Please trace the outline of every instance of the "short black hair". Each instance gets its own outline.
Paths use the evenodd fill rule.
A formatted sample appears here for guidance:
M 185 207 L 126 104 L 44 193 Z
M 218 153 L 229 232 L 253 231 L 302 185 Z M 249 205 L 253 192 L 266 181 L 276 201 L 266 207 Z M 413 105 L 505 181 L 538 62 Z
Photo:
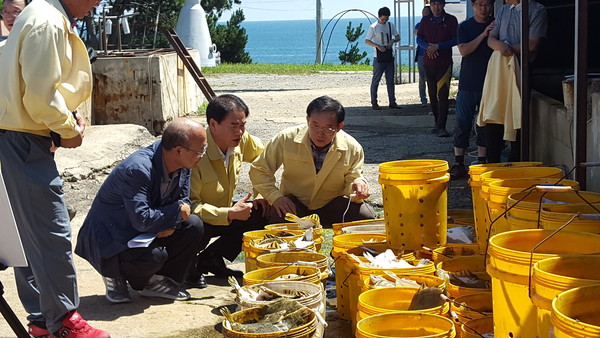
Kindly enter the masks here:
M 486 0 L 489 2 L 493 5 L 494 1 L 495 0 Z M 474 4 L 475 4 L 476 0 L 471 0 L 471 3 Z
M 228 113 L 240 110 L 244 112 L 245 116 L 248 117 L 249 115 L 249 108 L 242 99 L 235 95 L 231 94 L 225 94 L 218 96 L 211 101 L 210 101 L 206 109 L 206 118 L 208 123 L 212 119 L 220 123 L 224 120 Z
M 378 17 L 387 16 L 391 16 L 391 13 L 389 8 L 387 7 L 383 7 L 378 10 Z
M 307 116 L 310 117 L 313 112 L 335 112 L 337 116 L 337 120 L 338 124 L 343 122 L 345 118 L 345 110 L 340 102 L 328 96 L 322 96 L 317 98 L 310 102 L 307 108 Z

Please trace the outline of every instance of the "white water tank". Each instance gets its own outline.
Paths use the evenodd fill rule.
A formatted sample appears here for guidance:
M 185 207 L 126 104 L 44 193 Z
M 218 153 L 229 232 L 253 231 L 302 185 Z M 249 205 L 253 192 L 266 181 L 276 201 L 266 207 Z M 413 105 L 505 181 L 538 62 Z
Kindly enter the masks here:
M 206 14 L 200 3 L 200 0 L 186 0 L 180 14 L 176 27 L 176 31 L 185 46 L 191 48 L 198 50 L 200 60 L 195 60 L 199 67 L 213 67 L 220 63 L 220 54 L 215 46 L 212 42 L 207 23 Z

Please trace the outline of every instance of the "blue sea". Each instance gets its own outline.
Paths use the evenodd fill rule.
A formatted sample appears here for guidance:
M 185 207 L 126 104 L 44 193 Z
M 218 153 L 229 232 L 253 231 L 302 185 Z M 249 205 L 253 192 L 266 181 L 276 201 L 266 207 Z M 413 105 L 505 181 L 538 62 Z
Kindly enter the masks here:
M 263 21 L 243 22 L 242 25 L 246 30 L 248 37 L 248 42 L 245 49 L 250 55 L 254 63 L 283 64 L 314 64 L 316 55 L 316 24 L 314 20 L 297 20 L 293 21 Z M 338 57 L 339 52 L 350 48 L 345 36 L 347 25 L 351 22 L 353 27 L 358 27 L 362 22 L 363 34 L 357 41 L 360 51 L 366 51 L 368 58 L 372 61 L 373 48 L 364 43 L 365 38 L 369 25 L 377 19 L 373 18 L 369 19 L 363 18 L 344 18 L 337 20 L 323 20 L 322 29 L 324 30 L 323 37 L 322 51 L 324 63 L 342 64 Z M 401 36 L 401 44 L 406 45 L 410 43 L 409 38 L 413 33 L 413 28 L 408 29 L 408 18 L 402 18 L 401 27 L 396 27 Z M 403 51 L 402 64 L 408 64 L 408 53 Z M 421 18 L 416 18 L 417 22 Z

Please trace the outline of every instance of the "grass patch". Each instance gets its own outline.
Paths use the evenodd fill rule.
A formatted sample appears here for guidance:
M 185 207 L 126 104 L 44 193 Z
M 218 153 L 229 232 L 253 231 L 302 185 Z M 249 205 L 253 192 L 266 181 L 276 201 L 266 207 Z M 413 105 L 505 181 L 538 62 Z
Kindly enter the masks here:
M 208 104 L 209 103 L 205 102 L 201 105 L 199 106 L 195 113 L 200 116 L 204 116 L 206 115 L 206 111 Z
M 343 65 L 323 64 L 319 65 L 309 64 L 263 64 L 259 63 L 255 64 L 239 64 L 223 63 L 216 67 L 206 67 L 201 70 L 206 74 L 238 73 L 245 74 L 306 74 L 317 73 L 323 71 L 368 71 L 372 70 L 372 66 L 366 65 Z
M 201 70 L 205 75 L 230 73 L 249 74 L 272 74 L 285 75 L 308 74 L 323 72 L 358 71 L 372 71 L 372 65 L 345 65 L 323 64 L 318 65 L 312 64 L 263 64 L 259 63 L 255 64 L 238 64 L 224 63 L 214 67 L 205 67 Z M 408 69 L 406 66 L 406 72 Z

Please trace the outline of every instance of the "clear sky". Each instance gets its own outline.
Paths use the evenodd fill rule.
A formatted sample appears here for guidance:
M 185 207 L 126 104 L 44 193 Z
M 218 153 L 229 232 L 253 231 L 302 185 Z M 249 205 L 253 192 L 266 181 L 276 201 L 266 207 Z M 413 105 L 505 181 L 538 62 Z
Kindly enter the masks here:
M 243 9 L 246 21 L 296 20 L 314 20 L 316 17 L 316 0 L 242 0 L 241 5 L 235 5 L 234 9 L 240 8 Z M 321 0 L 322 8 L 322 19 L 329 19 L 341 12 L 350 9 L 360 9 L 365 10 L 376 15 L 379 8 L 385 6 L 389 7 L 394 16 L 394 0 L 389 0 L 378 2 L 372 2 L 361 0 Z M 420 11 L 423 5 L 423 0 L 415 0 L 415 9 L 416 15 L 420 15 Z M 364 15 L 358 12 L 352 12 L 344 15 L 344 18 L 364 17 Z M 230 17 L 230 13 L 224 13 L 221 20 L 226 21 Z M 403 17 L 409 13 L 401 13 Z M 401 11 L 407 11 L 406 6 Z

